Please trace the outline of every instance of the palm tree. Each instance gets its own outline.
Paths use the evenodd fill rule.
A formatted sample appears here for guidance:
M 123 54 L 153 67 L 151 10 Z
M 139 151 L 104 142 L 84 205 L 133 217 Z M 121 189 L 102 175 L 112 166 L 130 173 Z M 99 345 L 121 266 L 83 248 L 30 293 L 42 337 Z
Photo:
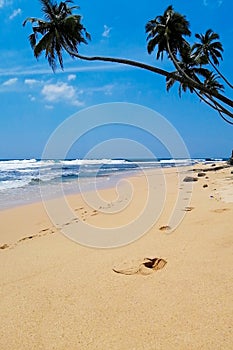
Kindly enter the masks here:
M 73 15 L 72 11 L 79 8 L 78 6 L 69 7 L 68 4 L 73 2 L 70 0 L 63 1 L 59 4 L 48 0 L 40 0 L 42 6 L 42 10 L 44 14 L 45 20 L 34 18 L 28 18 L 24 21 L 23 26 L 28 22 L 33 23 L 33 33 L 29 36 L 29 40 L 34 52 L 35 57 L 38 58 L 45 50 L 45 56 L 53 70 L 53 72 L 56 68 L 56 59 L 57 57 L 62 70 L 63 68 L 63 60 L 62 53 L 63 49 L 69 49 L 78 54 L 77 46 L 82 43 L 88 44 L 86 39 L 91 39 L 85 28 L 81 23 L 81 15 Z M 38 36 L 39 35 L 43 36 L 37 42 Z
M 187 75 L 194 81 L 201 84 L 201 82 L 199 78 L 199 76 L 204 77 L 205 79 L 210 76 L 210 71 L 200 66 L 200 60 L 195 57 L 192 53 L 192 49 L 190 45 L 188 44 L 184 46 L 180 52 L 180 59 L 179 64 L 180 70 L 175 71 L 174 74 L 176 77 L 177 75 L 182 78 L 183 75 Z M 178 90 L 180 98 L 182 91 L 185 92 L 188 90 L 192 93 L 195 92 L 195 87 L 187 80 L 182 80 L 184 81 L 180 81 L 179 90 Z M 174 84 L 177 80 L 172 76 L 166 79 L 166 83 L 167 91 L 171 90 L 170 89 Z
M 143 63 L 125 59 L 118 58 L 104 57 L 99 56 L 91 57 L 80 55 L 78 51 L 78 46 L 82 43 L 87 44 L 87 40 L 91 38 L 85 27 L 81 23 L 81 15 L 73 15 L 73 11 L 80 8 L 77 6 L 68 6 L 74 2 L 71 0 L 61 1 L 59 5 L 55 0 L 40 0 L 42 7 L 42 11 L 44 15 L 44 19 L 29 17 L 23 23 L 24 27 L 28 21 L 32 24 L 33 33 L 28 37 L 36 58 L 38 58 L 45 50 L 45 56 L 48 60 L 48 62 L 54 72 L 56 69 L 56 61 L 58 60 L 61 68 L 63 69 L 63 57 L 62 59 L 63 50 L 67 52 L 72 58 L 76 57 L 83 60 L 94 61 L 99 61 L 114 62 L 129 65 L 148 70 L 166 77 L 170 73 L 166 71 Z
M 182 64 L 179 60 L 178 55 L 181 56 L 183 51 L 189 49 L 190 45 L 184 38 L 184 36 L 190 36 L 189 23 L 184 16 L 179 13 L 174 11 L 173 7 L 170 4 L 162 16 L 158 16 L 154 19 L 150 21 L 146 24 L 146 33 L 148 33 L 147 39 L 148 41 L 147 49 L 149 54 L 151 54 L 157 46 L 157 53 L 156 58 L 159 59 L 159 58 L 163 59 L 164 52 L 166 53 L 169 59 L 171 59 L 176 69 L 179 74 L 175 77 L 180 76 L 186 79 L 189 86 L 194 85 L 195 87 L 200 89 L 201 82 L 199 80 L 199 87 L 197 86 L 198 82 L 190 76 L 190 72 L 188 70 L 184 71 L 182 68 Z
M 217 106 L 210 94 L 219 94 L 219 91 L 223 88 L 221 84 L 217 85 L 217 81 L 215 85 L 210 79 L 211 73 L 210 71 L 201 67 L 205 62 L 205 57 L 192 54 L 192 50 L 188 42 L 184 38 L 184 36 L 190 36 L 189 23 L 186 19 L 186 17 L 177 12 L 175 12 L 172 6 L 168 6 L 163 15 L 157 17 L 146 24 L 146 30 L 148 43 L 147 48 L 149 54 L 151 54 L 157 46 L 157 53 L 156 58 L 159 59 L 159 58 L 163 59 L 164 52 L 166 53 L 169 59 L 171 59 L 176 69 L 172 76 L 166 77 L 166 87 L 168 92 L 175 82 L 175 81 L 179 81 L 179 96 L 181 96 L 182 91 L 186 92 L 188 89 L 192 94 L 194 91 L 199 98 L 210 106 L 219 112 L 219 114 L 223 112 L 232 118 L 233 114 L 226 109 L 222 105 L 217 103 Z M 202 75 L 205 79 L 203 83 L 199 80 L 198 75 Z M 211 99 L 212 104 L 207 101 Z
M 219 64 L 219 59 L 223 60 L 222 56 L 223 48 L 221 43 L 219 40 L 219 36 L 216 32 L 215 34 L 212 29 L 208 29 L 204 35 L 202 34 L 195 34 L 195 36 L 200 42 L 201 43 L 196 43 L 193 45 L 193 49 L 197 57 L 201 57 L 214 68 L 221 78 L 232 88 L 233 88 L 233 86 L 222 74 L 218 69 L 217 67 Z
M 81 22 L 81 16 L 72 13 L 80 7 L 76 6 L 70 6 L 74 0 L 68 0 L 62 1 L 58 4 L 56 0 L 40 0 L 42 7 L 42 11 L 44 15 L 44 19 L 34 18 L 27 18 L 22 25 L 26 25 L 29 21 L 32 25 L 33 33 L 29 36 L 29 40 L 34 52 L 35 57 L 38 58 L 44 52 L 50 66 L 55 72 L 57 61 L 63 70 L 63 53 L 66 52 L 73 58 L 90 61 L 101 61 L 118 63 L 144 69 L 163 76 L 167 78 L 173 78 L 180 82 L 188 84 L 203 93 L 210 94 L 210 92 L 204 84 L 191 78 L 187 73 L 182 71 L 177 57 L 188 44 L 182 36 L 190 36 L 189 24 L 185 17 L 175 12 L 171 6 L 168 7 L 163 16 L 159 16 L 154 20 L 149 22 L 147 26 L 148 37 L 152 40 L 156 34 L 157 27 L 159 31 L 162 45 L 159 48 L 160 56 L 164 50 L 167 52 L 169 57 L 173 62 L 179 73 L 169 72 L 157 67 L 140 62 L 123 58 L 96 56 L 88 56 L 80 55 L 78 49 L 80 44 L 87 44 L 90 36 Z M 233 101 L 218 92 L 212 91 L 213 98 L 214 98 L 233 108 Z M 156 39 L 151 44 L 151 53 L 156 44 Z M 228 112 L 228 115 L 233 119 L 233 113 Z M 162 42 L 162 33 L 166 33 Z
M 154 19 L 150 21 L 146 24 L 146 33 L 148 33 L 147 40 L 149 40 L 147 48 L 150 55 L 153 52 L 156 46 L 158 47 L 157 52 L 156 58 L 159 59 L 160 57 L 163 58 L 163 53 L 166 52 L 171 59 L 176 56 L 187 43 L 183 36 L 190 36 L 189 23 L 184 16 L 179 13 L 174 11 L 172 6 L 170 5 L 164 12 L 163 16 L 158 16 Z
M 200 66 L 203 61 L 203 59 L 192 54 L 192 47 L 186 45 L 180 53 L 181 59 L 179 64 L 183 72 L 188 74 L 194 80 L 200 82 L 198 75 L 205 78 L 203 83 L 205 87 L 209 90 L 209 93 L 198 91 L 189 81 L 185 80 L 179 82 L 179 86 L 178 91 L 180 98 L 182 91 L 186 92 L 188 89 L 190 93 L 195 93 L 200 99 L 202 101 L 217 111 L 222 119 L 229 124 L 233 125 L 233 123 L 224 117 L 223 113 L 231 117 L 231 113 L 220 104 L 212 98 L 211 94 L 216 93 L 220 91 L 224 91 L 224 86 L 218 82 L 219 76 L 208 70 Z M 178 82 L 177 76 L 182 77 L 179 71 L 175 71 L 172 76 L 166 78 L 166 88 L 168 92 L 177 80 Z

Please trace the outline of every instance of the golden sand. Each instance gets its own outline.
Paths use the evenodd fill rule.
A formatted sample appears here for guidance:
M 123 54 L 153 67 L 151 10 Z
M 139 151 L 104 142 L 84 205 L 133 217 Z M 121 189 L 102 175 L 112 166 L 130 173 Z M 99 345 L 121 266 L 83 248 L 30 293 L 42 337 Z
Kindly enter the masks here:
M 0 316 L 0 350 L 31 350 L 36 349 L 77 350 L 115 350 L 133 349 L 140 350 L 163 350 L 232 349 L 233 339 L 232 325 L 233 319 L 233 182 L 232 167 L 210 172 L 193 183 L 193 193 L 184 183 L 178 184 L 176 171 L 172 169 L 165 169 L 166 190 L 165 206 L 150 230 L 134 242 L 122 247 L 111 249 L 96 249 L 83 246 L 74 242 L 60 232 L 72 223 L 62 218 L 62 209 L 58 216 L 61 222 L 57 223 L 51 221 L 42 203 L 38 203 L 2 211 L 0 215 Z M 79 195 L 68 196 L 67 203 L 72 209 L 74 228 L 78 230 L 79 223 L 105 229 L 121 227 L 133 221 L 135 217 L 142 215 L 147 196 L 147 182 L 143 175 L 128 179 L 134 189 L 133 197 L 129 198 L 127 183 L 122 185 L 122 191 L 118 195 L 115 189 L 106 189 L 99 192 L 106 204 L 106 210 L 97 206 L 92 207 Z M 169 221 L 175 207 L 177 214 L 185 214 L 177 228 L 172 232 L 174 221 Z M 147 173 L 155 184 L 154 191 L 158 191 L 158 180 L 156 172 Z M 182 198 L 177 205 L 177 190 L 182 190 Z M 197 173 L 190 173 L 187 168 L 185 175 L 197 176 Z M 57 201 L 53 201 L 54 209 Z

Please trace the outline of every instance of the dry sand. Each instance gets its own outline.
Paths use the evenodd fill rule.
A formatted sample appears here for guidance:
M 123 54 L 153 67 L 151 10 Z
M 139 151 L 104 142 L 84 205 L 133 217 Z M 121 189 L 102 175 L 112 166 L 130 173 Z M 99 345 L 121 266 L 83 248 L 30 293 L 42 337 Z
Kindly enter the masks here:
M 232 167 L 215 171 L 210 171 L 193 184 L 193 191 L 190 204 L 190 184 L 183 182 L 178 186 L 176 171 L 172 169 L 165 169 L 167 194 L 164 208 L 154 225 L 148 232 L 135 242 L 119 248 L 109 249 L 95 249 L 82 246 L 65 237 L 58 228 L 71 227 L 72 223 L 58 210 L 58 223 L 51 222 L 42 203 L 38 203 L 0 212 L 0 267 L 0 350 L 54 349 L 58 350 L 113 349 L 119 350 L 130 349 L 142 350 L 183 349 L 233 349 L 233 301 L 232 297 L 233 287 L 233 182 Z M 71 196 L 66 200 L 72 208 L 77 231 L 79 224 L 90 224 L 95 227 L 107 228 L 127 225 L 127 220 L 133 221 L 136 216 L 143 215 L 143 204 L 147 197 L 147 182 L 142 175 L 129 179 L 134 189 L 134 195 L 131 200 L 124 183 L 118 199 L 114 188 L 99 192 L 106 202 L 106 211 L 87 205 L 80 195 Z M 168 229 L 170 216 L 175 206 L 177 215 L 186 214 L 174 232 Z M 148 175 L 154 184 L 152 191 L 157 194 L 161 185 L 156 172 L 149 172 Z M 125 208 L 113 214 L 113 209 L 117 210 L 125 200 Z M 176 204 L 177 189 L 181 191 L 181 200 Z M 197 176 L 187 170 L 181 176 Z M 156 260 L 143 260 L 147 258 L 161 258 L 163 262 Z M 53 201 L 54 209 L 57 201 Z

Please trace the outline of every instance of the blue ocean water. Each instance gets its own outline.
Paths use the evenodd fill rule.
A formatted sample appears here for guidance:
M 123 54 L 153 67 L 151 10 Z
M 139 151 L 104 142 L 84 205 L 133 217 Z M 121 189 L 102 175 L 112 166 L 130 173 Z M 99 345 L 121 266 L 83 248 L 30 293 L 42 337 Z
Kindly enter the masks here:
M 90 190 L 94 185 L 100 188 L 109 187 L 119 178 L 126 177 L 141 170 L 158 168 L 159 167 L 169 167 L 190 165 L 205 160 L 201 159 L 182 159 L 178 160 L 170 159 L 139 159 L 135 160 L 113 159 L 94 159 L 88 160 L 84 159 L 62 160 L 46 160 L 27 159 L 23 160 L 0 160 L 0 209 L 4 209 L 24 204 L 41 201 L 41 187 L 48 198 L 55 198 L 60 193 L 58 187 L 62 183 L 63 189 L 66 194 L 80 192 L 79 185 L 82 182 L 82 190 Z M 217 159 L 213 161 L 223 160 Z

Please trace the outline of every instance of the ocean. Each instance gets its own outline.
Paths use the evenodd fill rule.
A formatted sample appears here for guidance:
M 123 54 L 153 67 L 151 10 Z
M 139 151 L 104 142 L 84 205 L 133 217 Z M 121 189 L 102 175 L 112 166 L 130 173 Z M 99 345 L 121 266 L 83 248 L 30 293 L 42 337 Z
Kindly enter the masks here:
M 80 183 L 82 190 L 87 191 L 97 188 L 104 188 L 113 186 L 120 178 L 127 177 L 142 170 L 159 168 L 160 167 L 169 167 L 190 165 L 199 162 L 206 162 L 206 159 L 160 159 L 156 160 L 152 159 L 133 159 L 129 160 L 121 159 L 95 159 L 49 160 L 25 159 L 23 160 L 0 160 L 0 209 L 5 209 L 21 205 L 37 202 L 41 200 L 41 191 L 42 189 L 44 199 L 46 193 L 46 199 L 55 198 L 60 195 L 61 184 L 64 194 L 80 193 Z M 208 162 L 214 162 L 224 160 L 222 159 L 208 159 Z

